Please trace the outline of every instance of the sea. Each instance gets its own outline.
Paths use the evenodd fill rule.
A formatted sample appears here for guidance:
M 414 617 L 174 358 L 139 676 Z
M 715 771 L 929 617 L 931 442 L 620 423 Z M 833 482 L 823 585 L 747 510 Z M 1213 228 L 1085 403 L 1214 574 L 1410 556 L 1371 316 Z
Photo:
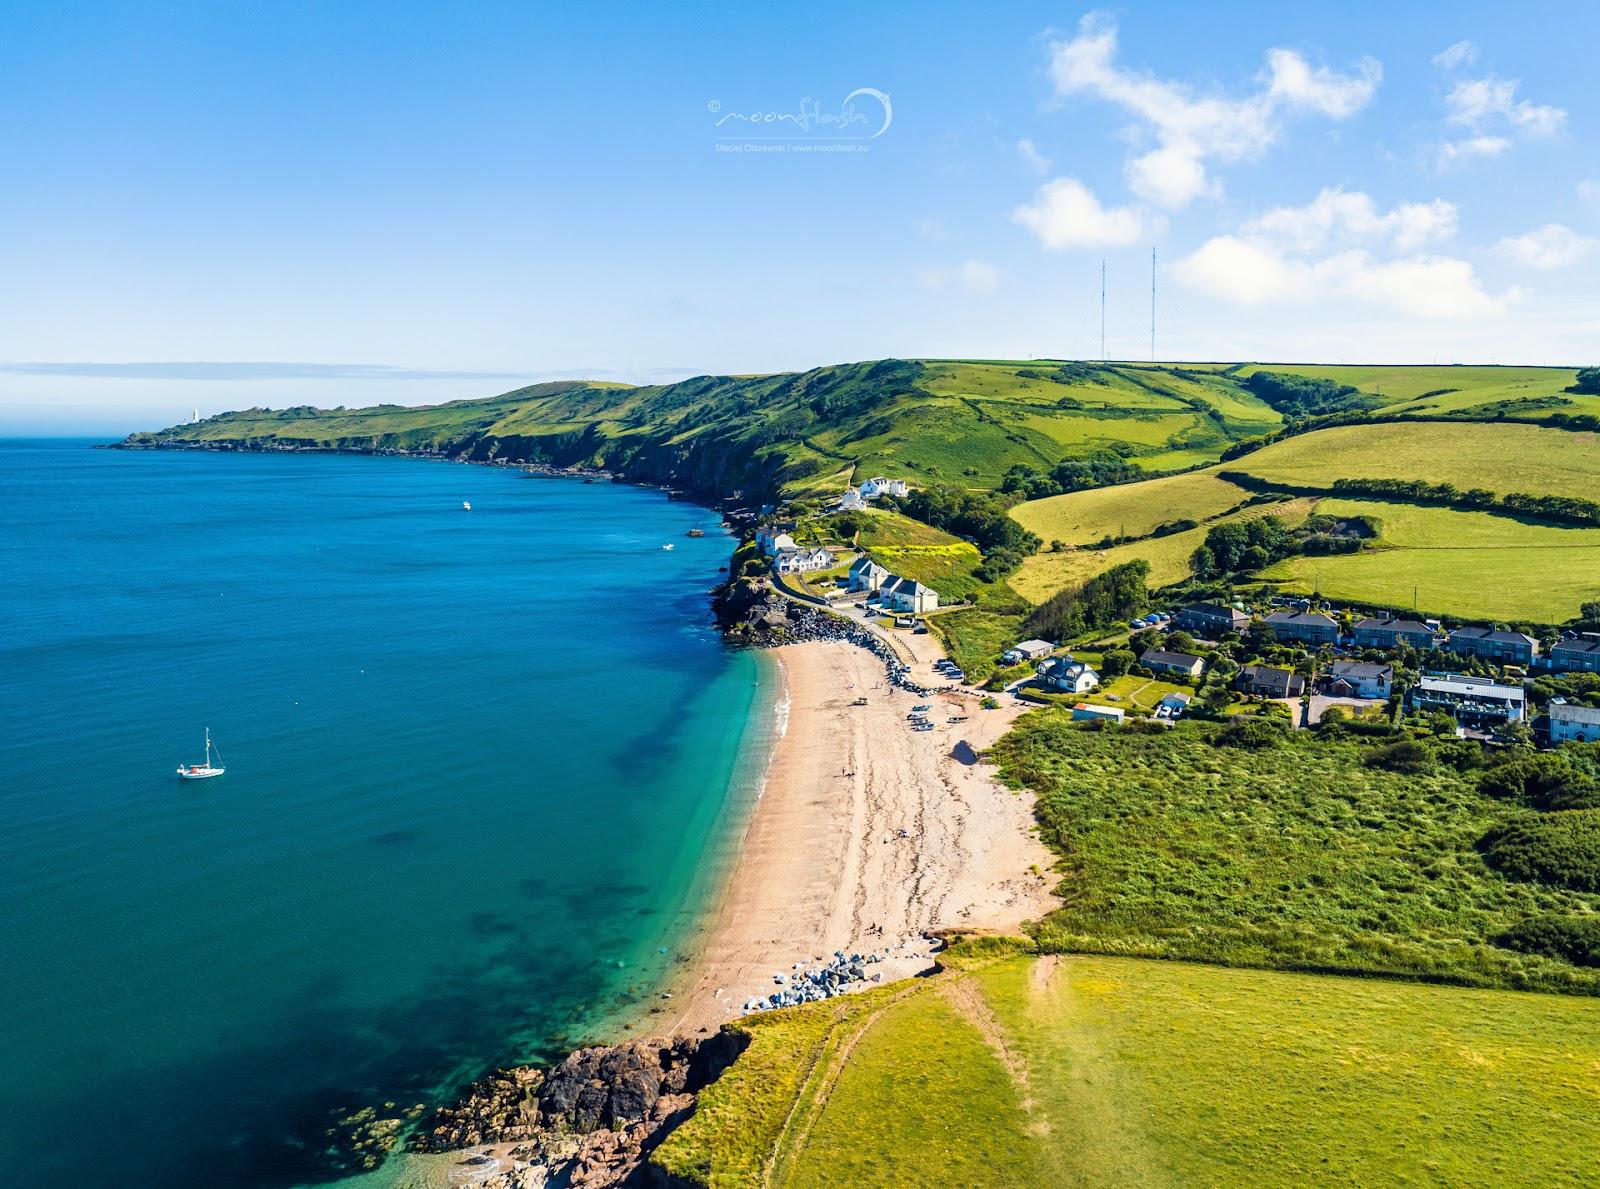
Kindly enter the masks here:
M 497 1064 L 549 1061 L 584 1041 L 620 1037 L 689 958 L 758 787 L 779 714 L 779 676 L 758 654 L 728 648 L 714 629 L 708 596 L 733 547 L 715 512 L 640 487 L 401 457 L 107 450 L 79 440 L 4 440 L 0 455 L 0 1184 L 279 1187 L 368 1181 L 339 1121 L 433 1105 Z M 176 767 L 201 760 L 208 729 L 225 776 L 182 782 Z

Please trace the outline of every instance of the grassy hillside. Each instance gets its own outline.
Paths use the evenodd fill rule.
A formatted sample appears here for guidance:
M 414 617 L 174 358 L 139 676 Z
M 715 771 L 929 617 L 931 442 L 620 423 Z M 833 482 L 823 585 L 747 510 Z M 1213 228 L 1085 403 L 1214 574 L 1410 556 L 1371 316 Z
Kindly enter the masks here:
M 1031 603 L 1134 557 L 1150 561 L 1153 588 L 1189 578 L 1188 558 L 1214 524 L 1269 513 L 1303 517 L 1314 508 L 1302 498 L 1282 507 L 1240 504 L 1262 496 L 1331 492 L 1340 480 L 1414 480 L 1506 495 L 1560 496 L 1594 500 L 1600 492 L 1600 447 L 1591 433 L 1512 422 L 1381 422 L 1328 427 L 1288 437 L 1230 461 L 1189 473 L 1027 501 L 1011 509 L 1012 517 L 1045 540 L 1083 546 L 1109 538 L 1140 538 L 1107 550 L 1043 552 L 1028 559 L 1010 584 Z M 1458 617 L 1563 623 L 1575 616 L 1581 603 L 1600 596 L 1595 529 L 1546 524 L 1514 515 L 1360 499 L 1325 498 L 1313 506 L 1321 514 L 1372 516 L 1384 524 L 1383 535 L 1364 552 L 1334 557 L 1292 558 L 1264 572 L 1263 577 L 1289 590 L 1378 605 L 1410 607 Z M 1149 535 L 1182 519 L 1201 522 L 1196 529 L 1160 537 Z M 1501 369 L 1476 369 L 1531 391 L 1549 380 L 1506 380 Z M 1369 368 L 1342 381 L 1362 380 Z M 1412 390 L 1425 380 L 1411 376 Z
M 711 499 L 743 492 L 747 498 L 831 491 L 874 474 L 992 489 L 1016 465 L 1046 470 L 1066 458 L 1119 455 L 1163 469 L 1215 460 L 1231 442 L 1278 428 L 1281 417 L 1225 375 L 1180 373 L 1161 367 L 886 360 L 766 376 L 701 377 L 670 385 L 634 387 L 586 382 L 543 383 L 495 397 L 413 408 L 247 410 L 129 438 L 129 445 L 209 444 L 264 448 L 411 450 L 463 457 L 606 467 L 635 479 L 676 485 Z
M 872 509 L 860 515 L 865 523 L 858 540 L 860 547 L 891 572 L 926 584 L 934 588 L 946 602 L 973 597 L 983 585 L 972 573 L 982 561 L 981 553 L 973 544 L 936 528 L 886 510 Z
M 1594 498 L 1600 487 L 1600 448 L 1593 435 L 1519 424 L 1421 422 L 1341 426 L 1289 438 L 1225 465 L 1223 469 L 1239 471 L 1272 483 L 1328 489 L 1337 478 L 1402 479 L 1454 484 L 1458 489 L 1484 488 L 1499 494 L 1517 492 Z
M 1242 380 L 1258 370 L 1305 376 L 1354 387 L 1373 398 L 1387 412 L 1417 415 L 1502 414 L 1509 417 L 1536 418 L 1549 412 L 1600 413 L 1600 397 L 1565 392 L 1577 377 L 1574 369 L 1534 367 L 1384 365 L 1251 365 L 1234 373 Z
M 1509 517 L 1482 512 L 1371 501 L 1328 498 L 1317 503 L 1317 511 L 1333 515 L 1371 517 L 1382 526 L 1372 551 L 1332 557 L 1290 559 L 1264 571 L 1262 577 L 1289 591 L 1303 593 L 1319 590 L 1325 597 L 1362 603 L 1408 607 L 1414 603 L 1424 614 L 1517 621 L 1560 623 L 1574 616 L 1582 603 L 1600 595 L 1600 529 L 1569 528 L 1526 523 Z
M 1600 1133 L 1592 1102 L 1600 1089 L 1600 1005 L 1592 1000 L 1109 958 L 1014 956 L 982 964 L 959 962 L 931 979 L 860 997 L 847 1007 L 819 1005 L 746 1021 L 753 1044 L 654 1159 L 692 1183 L 710 1186 L 1147 1185 L 1459 1184 L 1542 1185 L 1582 1182 Z

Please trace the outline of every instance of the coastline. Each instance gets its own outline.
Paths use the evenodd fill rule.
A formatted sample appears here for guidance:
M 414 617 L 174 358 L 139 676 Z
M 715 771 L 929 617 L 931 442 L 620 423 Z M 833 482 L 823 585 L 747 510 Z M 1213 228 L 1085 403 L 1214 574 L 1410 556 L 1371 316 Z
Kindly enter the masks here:
M 767 650 L 783 672 L 788 727 L 774 742 L 756 803 L 747 816 L 732 863 L 696 934 L 690 967 L 670 990 L 670 1006 L 655 1017 L 665 1035 L 704 1036 L 744 1014 L 744 1003 L 773 993 L 776 975 L 824 962 L 835 952 L 889 951 L 873 971 L 885 982 L 925 972 L 940 944 L 937 931 L 956 928 L 1010 933 L 1049 910 L 1050 853 L 1032 833 L 1032 798 L 1002 786 L 979 756 L 1007 730 L 1023 707 L 979 710 L 977 694 L 950 692 L 919 698 L 888 683 L 881 660 L 852 643 L 811 641 Z M 934 702 L 935 731 L 915 733 L 905 718 L 913 703 Z

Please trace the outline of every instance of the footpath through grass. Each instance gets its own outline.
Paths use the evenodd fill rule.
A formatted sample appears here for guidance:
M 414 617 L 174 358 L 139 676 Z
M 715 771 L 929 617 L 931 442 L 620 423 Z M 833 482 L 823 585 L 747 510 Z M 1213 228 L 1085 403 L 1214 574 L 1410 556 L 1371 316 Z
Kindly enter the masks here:
M 1491 991 L 1097 956 L 1037 957 L 990 944 L 987 959 L 957 957 L 941 974 L 861 996 L 745 1020 L 751 1046 L 656 1154 L 654 1161 L 689 1184 L 724 1187 L 865 1185 L 902 1186 L 1302 1185 L 1309 1182 L 1396 1185 L 1477 1184 L 1536 1186 L 1585 1183 L 1600 1142 L 1600 1002 L 1590 998 Z

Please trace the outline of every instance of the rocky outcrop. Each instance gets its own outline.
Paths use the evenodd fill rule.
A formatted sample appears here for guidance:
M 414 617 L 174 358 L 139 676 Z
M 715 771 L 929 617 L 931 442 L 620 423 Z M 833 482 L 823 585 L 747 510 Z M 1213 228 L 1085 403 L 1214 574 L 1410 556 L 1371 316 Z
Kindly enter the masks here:
M 670 1131 L 692 1113 L 695 1093 L 718 1077 L 744 1047 L 743 1035 L 726 1029 L 708 1038 L 629 1042 L 577 1050 L 548 1071 L 525 1067 L 495 1070 L 469 1087 L 457 1104 L 438 1109 L 408 1140 L 411 1150 L 434 1153 L 478 1149 L 468 1160 L 485 1166 L 486 1178 L 475 1183 L 509 1189 L 552 1182 L 595 1187 L 633 1183 L 639 1176 L 643 1160 Z

